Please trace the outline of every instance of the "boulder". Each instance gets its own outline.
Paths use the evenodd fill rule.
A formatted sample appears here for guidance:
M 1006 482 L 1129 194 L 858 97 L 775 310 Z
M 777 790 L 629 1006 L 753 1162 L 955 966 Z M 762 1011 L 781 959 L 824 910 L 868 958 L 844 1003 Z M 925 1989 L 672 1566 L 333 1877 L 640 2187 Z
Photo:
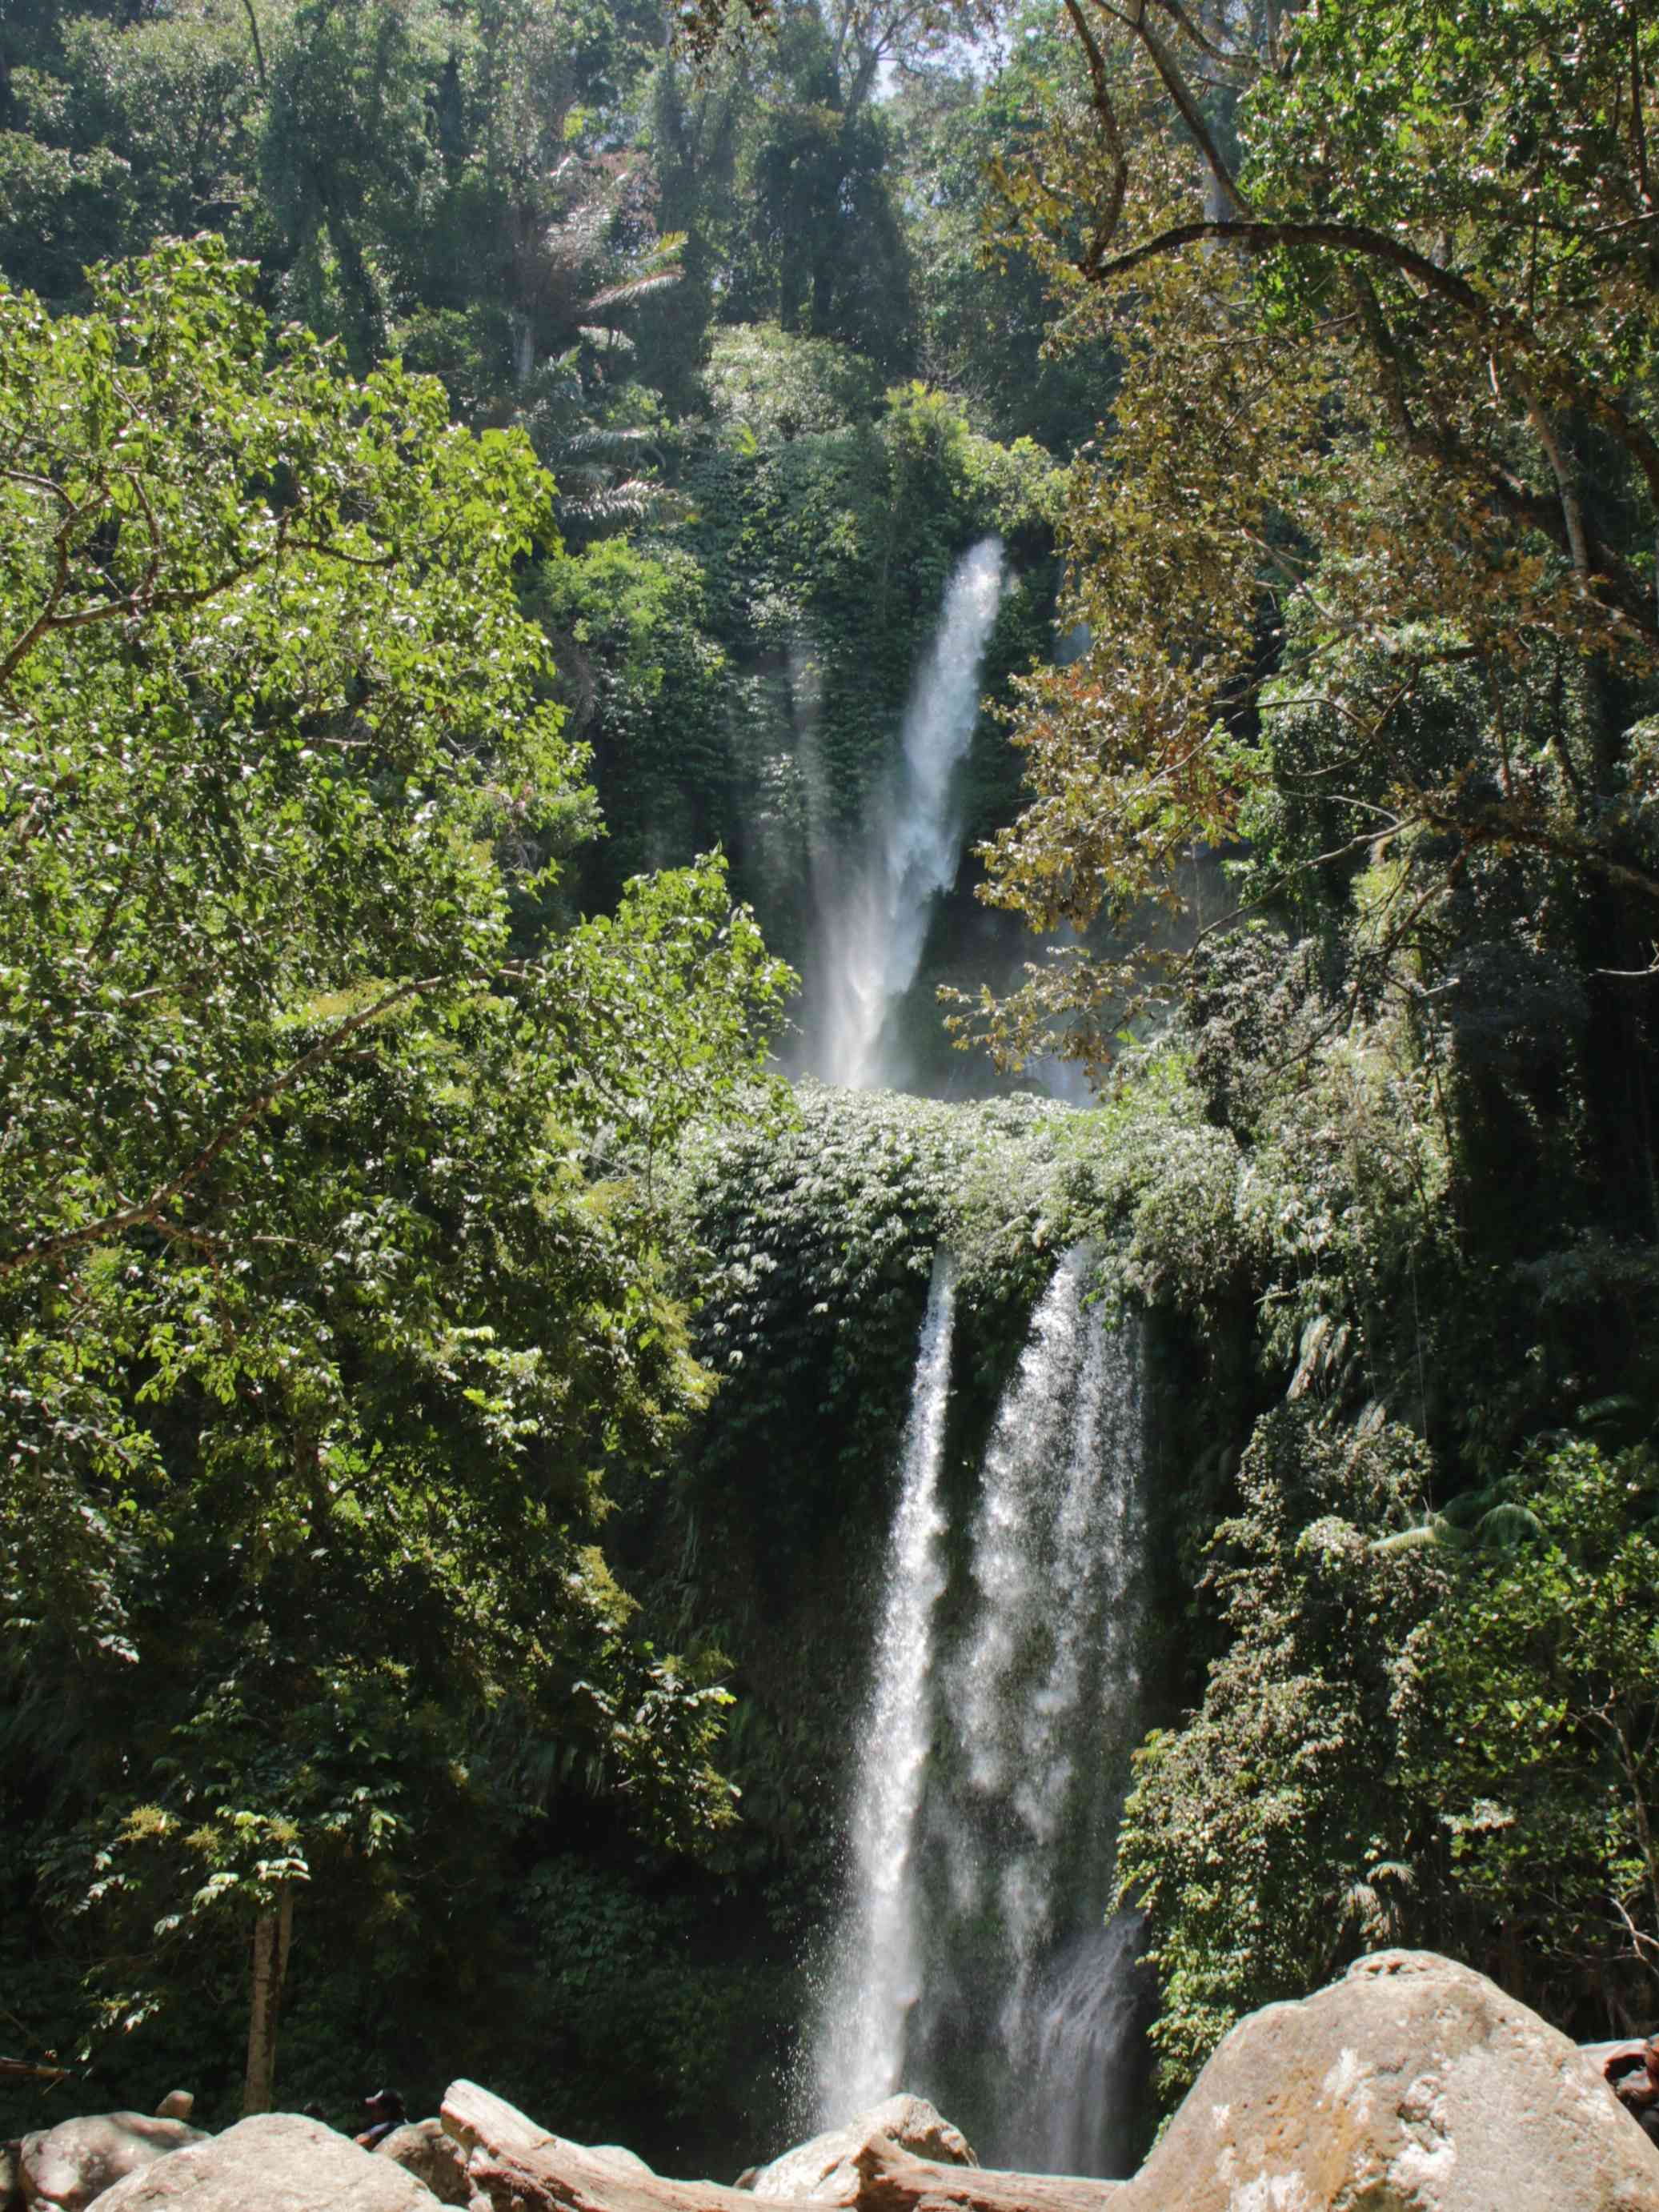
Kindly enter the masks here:
M 269 2113 L 246 2118 L 217 2136 L 199 2140 L 118 2183 L 100 2203 L 104 2212 L 430 2212 L 434 2198 L 424 2184 L 397 2162 L 369 2153 L 321 2122 L 296 2114 Z
M 624 2146 L 614 2144 L 603 2144 L 588 2147 L 590 2157 L 602 2165 L 607 2165 L 616 2171 L 650 2175 L 653 2170 L 641 2156 Z
M 430 2118 L 416 2123 L 406 2123 L 385 2137 L 374 2147 L 374 2156 L 390 2159 L 418 2179 L 439 2201 L 447 2205 L 466 2206 L 473 2192 L 466 2173 L 465 2153 L 444 2130 L 439 2119 Z
M 202 2132 L 179 2120 L 125 2111 L 68 2119 L 22 2137 L 19 2148 L 18 2168 L 24 2204 L 62 2208 L 62 2212 L 78 2212 L 126 2176 L 182 2148 L 203 2139 Z
M 1239 2022 L 1212 2055 L 1147 2163 L 1115 2201 L 1126 2212 L 1322 2212 L 1339 2206 L 1357 2212 L 1659 2212 L 1659 2154 L 1570 2040 L 1480 1974 L 1433 1954 L 1389 1950 L 1359 1960 L 1342 1979 L 1306 2000 L 1269 2006 Z
M 961 2133 L 922 2098 L 902 2094 L 892 2096 L 845 2126 L 811 2139 L 755 2172 L 744 2185 L 761 2198 L 852 2205 L 859 2193 L 858 2155 L 874 2136 L 880 2136 L 917 2157 L 941 2165 L 977 2166 L 979 2161 Z

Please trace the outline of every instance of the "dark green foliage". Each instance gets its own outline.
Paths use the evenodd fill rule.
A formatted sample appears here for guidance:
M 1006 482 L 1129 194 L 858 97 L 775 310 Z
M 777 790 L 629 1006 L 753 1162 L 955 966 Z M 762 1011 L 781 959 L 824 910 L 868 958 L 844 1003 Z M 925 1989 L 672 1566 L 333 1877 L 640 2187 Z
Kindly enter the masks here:
M 689 553 L 667 546 L 653 556 L 613 539 L 592 549 L 579 560 L 545 564 L 535 570 L 526 599 L 552 642 L 570 733 L 592 747 L 594 776 L 607 794 L 608 834 L 586 870 L 598 904 L 612 904 L 626 878 L 662 861 L 684 860 L 732 835 L 738 817 L 726 657 L 708 631 L 702 573 Z
M 694 1157 L 690 1203 L 697 1236 L 719 1261 L 695 1328 L 700 1354 L 723 1379 L 720 1410 L 706 1445 L 703 1479 L 723 1513 L 758 1527 L 756 1540 L 781 1563 L 808 1559 L 860 1490 L 873 1502 L 886 1495 L 894 1438 L 902 1426 L 934 1251 L 943 1245 L 963 1255 L 963 1302 L 983 1297 L 993 1314 L 1012 1295 L 1024 1308 L 1043 1272 L 1042 1246 L 1062 1233 L 1059 1223 L 1034 1226 L 1055 1160 L 1054 1117 L 1032 1101 L 974 1110 L 804 1087 L 798 1094 L 799 1127 L 761 1139 L 732 1138 Z M 811 1409 L 811 1437 L 786 1480 L 777 1480 L 771 1455 L 793 1409 Z M 1003 1211 L 1010 1185 L 1021 1192 L 1019 1211 Z
M 509 886 L 582 823 L 589 804 L 544 685 L 544 641 L 514 604 L 513 566 L 546 526 L 549 486 L 521 439 L 450 428 L 439 389 L 386 368 L 355 386 L 303 335 L 277 346 L 221 250 L 179 248 L 95 276 L 97 313 L 52 321 L 30 297 L 0 292 L 8 473 L 0 527 L 11 630 L 0 657 L 8 881 L 0 957 L 0 1353 L 7 1398 L 0 1570 L 11 1754 L 32 1778 L 27 1848 L 43 1911 L 86 1979 L 81 2033 L 138 2030 L 159 2006 L 195 2001 L 222 2039 L 254 1918 L 285 1909 L 343 1955 L 399 1921 L 429 1922 L 447 1841 L 469 1828 L 498 1855 L 556 1801 L 609 1793 L 656 1847 L 696 1849 L 730 1808 L 708 1759 L 721 1692 L 655 1652 L 598 1548 L 607 1474 L 654 1471 L 705 1389 L 662 1276 L 652 1175 L 686 1119 L 758 1061 L 751 1018 L 789 987 L 712 864 L 629 884 L 614 914 L 514 948 Z
M 1203 1583 L 1226 1621 L 1231 1641 L 1210 1669 L 1201 1706 L 1177 1731 L 1156 1730 L 1136 1757 L 1137 1778 L 1119 1842 L 1121 1881 L 1149 1909 L 1164 2010 L 1153 2032 L 1165 2094 L 1183 2091 L 1221 2033 L 1243 2010 L 1319 1988 L 1353 1954 L 1399 1940 L 1410 1923 L 1403 1908 L 1419 1880 L 1425 1808 L 1397 1780 L 1399 1705 L 1413 1694 L 1410 1638 L 1434 1605 L 1443 1574 L 1430 1552 L 1378 1550 L 1376 1540 L 1407 1525 L 1426 1475 L 1425 1455 L 1415 1437 L 1376 1418 L 1353 1431 L 1285 1409 L 1259 1425 L 1238 1474 L 1239 1510 L 1216 1529 Z
M 1413 1655 L 1425 1692 L 1409 1709 L 1404 1763 L 1407 1780 L 1434 1808 L 1444 1838 L 1443 1869 L 1463 1950 L 1495 1956 L 1500 1971 L 1519 1957 L 1553 2012 L 1571 2013 L 1592 1987 L 1611 2027 L 1644 2014 L 1659 1898 L 1652 1752 L 1659 1717 L 1654 1693 L 1656 1650 L 1659 1650 L 1659 1550 L 1654 1468 L 1645 1452 L 1609 1460 L 1591 1443 L 1577 1441 L 1536 1455 L 1513 1477 L 1448 1516 L 1455 1597 L 1425 1624 Z

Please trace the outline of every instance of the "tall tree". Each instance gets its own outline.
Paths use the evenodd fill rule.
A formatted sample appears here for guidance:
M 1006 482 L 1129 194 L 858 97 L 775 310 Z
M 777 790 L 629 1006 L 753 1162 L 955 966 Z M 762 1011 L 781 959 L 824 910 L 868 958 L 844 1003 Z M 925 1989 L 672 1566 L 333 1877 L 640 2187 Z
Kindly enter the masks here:
M 1659 324 L 1652 246 L 1655 26 L 1618 0 L 1589 11 L 1498 4 L 1453 20 L 1404 8 L 1322 7 L 1239 43 L 1174 5 L 1123 11 L 1076 0 L 1079 85 L 1042 156 L 1008 179 L 1010 219 L 1083 321 L 1097 312 L 1127 362 L 1100 450 L 1076 469 L 1068 538 L 1077 615 L 1094 633 L 1092 653 L 1031 681 L 1020 723 L 1034 804 L 994 852 L 995 895 L 1048 927 L 1155 894 L 1193 841 L 1236 838 L 1275 775 L 1274 719 L 1311 694 L 1343 700 L 1360 764 L 1387 746 L 1401 769 L 1382 796 L 1346 765 L 1318 769 L 1350 810 L 1337 860 L 1386 830 L 1437 862 L 1443 890 L 1492 855 L 1519 855 L 1613 902 L 1602 925 L 1608 966 L 1637 968 L 1659 904 L 1659 865 L 1644 828 L 1652 762 L 1635 725 L 1659 656 L 1651 550 L 1659 515 L 1659 444 L 1650 397 Z M 1405 763 L 1405 727 L 1449 655 L 1478 669 L 1486 697 L 1458 758 Z M 1370 703 L 1347 701 L 1333 659 L 1370 644 L 1397 671 Z M 1084 962 L 1046 997 L 1116 1010 L 1120 980 Z M 1212 80 L 1236 95 L 1236 141 L 1212 118 Z M 1515 682 L 1553 707 L 1519 736 Z M 1581 740 L 1559 708 L 1561 687 L 1589 702 Z M 1042 1020 L 1042 989 L 1014 1012 L 1012 1039 Z M 1428 885 L 1414 873 L 1400 916 Z
M 142 2017 L 179 1943 L 255 1936 L 249 2100 L 269 2096 L 276 1995 L 298 1884 L 340 1941 L 429 1864 L 435 1831 L 493 1787 L 527 1802 L 515 1755 L 467 1758 L 505 1711 L 519 1742 L 563 1741 L 663 1838 L 690 1844 L 725 1803 L 707 1761 L 712 1700 L 638 1641 L 595 1544 L 609 1469 L 649 1469 L 702 1388 L 658 1283 L 651 1166 L 683 1121 L 751 1067 L 786 981 L 712 864 L 629 887 L 615 917 L 527 943 L 523 926 L 591 808 L 548 689 L 544 640 L 515 608 L 514 564 L 550 532 L 550 486 L 521 437 L 451 429 L 441 389 L 390 368 L 354 385 L 305 334 L 273 334 L 221 248 L 181 248 L 96 276 L 94 312 L 55 321 L 28 295 L 0 291 L 0 559 L 9 619 L 0 655 L 0 823 L 7 890 L 0 935 L 0 1359 L 6 1378 L 0 1577 L 23 1748 L 55 1775 L 44 1893 L 104 1933 L 89 1957 L 118 2018 Z

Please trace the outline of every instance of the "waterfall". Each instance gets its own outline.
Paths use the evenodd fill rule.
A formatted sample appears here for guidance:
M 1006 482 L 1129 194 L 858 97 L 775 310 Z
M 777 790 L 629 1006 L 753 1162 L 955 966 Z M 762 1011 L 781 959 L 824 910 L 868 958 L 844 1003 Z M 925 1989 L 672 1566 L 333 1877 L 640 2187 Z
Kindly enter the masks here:
M 929 1691 L 933 1660 L 933 1615 L 945 1583 L 943 1549 L 946 1524 L 939 1495 L 954 1311 L 954 1267 L 943 1252 L 935 1261 L 902 1449 L 899 1499 L 891 1534 L 872 1692 L 862 1729 L 863 1753 L 850 1838 L 850 1894 L 836 1960 L 829 1980 L 816 2058 L 818 2106 L 842 2119 L 888 2095 L 898 2084 L 907 2015 L 919 1991 L 912 1851 L 932 1732 Z
M 1155 1990 L 1142 1960 L 1146 1931 L 1143 1914 L 1125 1909 L 1062 1953 L 1047 1985 L 1029 2038 L 1030 2111 L 1019 2136 L 1021 2159 L 1031 2170 L 1104 2176 L 1122 2169 L 1132 2155 L 1127 2122 L 1129 2057 L 1151 2014 Z
M 852 890 L 836 904 L 823 931 L 823 1000 L 820 1055 L 826 1080 L 866 1089 L 890 1076 L 881 1036 L 889 1012 L 916 978 L 934 897 L 956 880 L 963 830 L 953 786 L 976 722 L 981 667 L 1001 597 L 1003 544 L 994 535 L 978 542 L 959 562 L 948 582 L 933 643 L 915 679 L 904 718 L 899 766 L 880 796 L 871 830 L 869 858 Z
M 956 2117 L 990 2163 L 1095 2173 L 1108 2172 L 1123 2147 L 1143 1996 L 1135 1915 L 1103 1922 L 1112 1890 L 1114 1834 L 1131 1745 L 1138 1739 L 1142 1422 L 1139 1333 L 1132 1323 L 1109 1331 L 1085 1297 L 1096 1255 L 1081 1246 L 1065 1255 L 1033 1316 L 1026 1346 L 992 1425 L 963 1571 L 946 1609 L 958 1624 L 937 1657 L 923 1627 L 924 1658 L 902 1678 L 888 1651 L 892 1621 L 907 1603 L 932 1621 L 943 1578 L 942 1516 L 929 1481 L 925 1569 L 909 1601 L 898 1595 L 906 1513 L 917 1513 L 907 1474 L 871 1725 L 860 1789 L 902 1797 L 902 1844 L 886 1846 L 884 1888 L 855 1840 L 859 1897 L 842 1954 L 866 1978 L 831 1990 L 822 2049 L 865 2053 L 868 2063 L 820 2069 L 821 2116 L 841 2119 L 903 2082 Z M 896 1816 L 860 1796 L 853 1828 L 860 1840 Z

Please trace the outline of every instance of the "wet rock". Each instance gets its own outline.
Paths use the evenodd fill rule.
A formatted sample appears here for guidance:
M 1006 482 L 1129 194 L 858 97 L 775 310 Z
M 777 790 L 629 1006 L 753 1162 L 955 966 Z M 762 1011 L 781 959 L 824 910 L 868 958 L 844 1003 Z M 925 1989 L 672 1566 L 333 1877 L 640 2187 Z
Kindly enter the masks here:
M 939 2164 L 975 2166 L 979 2163 L 963 2135 L 923 2099 L 900 2094 L 884 2101 L 848 2125 L 812 2138 L 757 2171 L 746 2186 L 761 2197 L 851 2205 L 859 2193 L 858 2154 L 878 2134 L 917 2157 Z

